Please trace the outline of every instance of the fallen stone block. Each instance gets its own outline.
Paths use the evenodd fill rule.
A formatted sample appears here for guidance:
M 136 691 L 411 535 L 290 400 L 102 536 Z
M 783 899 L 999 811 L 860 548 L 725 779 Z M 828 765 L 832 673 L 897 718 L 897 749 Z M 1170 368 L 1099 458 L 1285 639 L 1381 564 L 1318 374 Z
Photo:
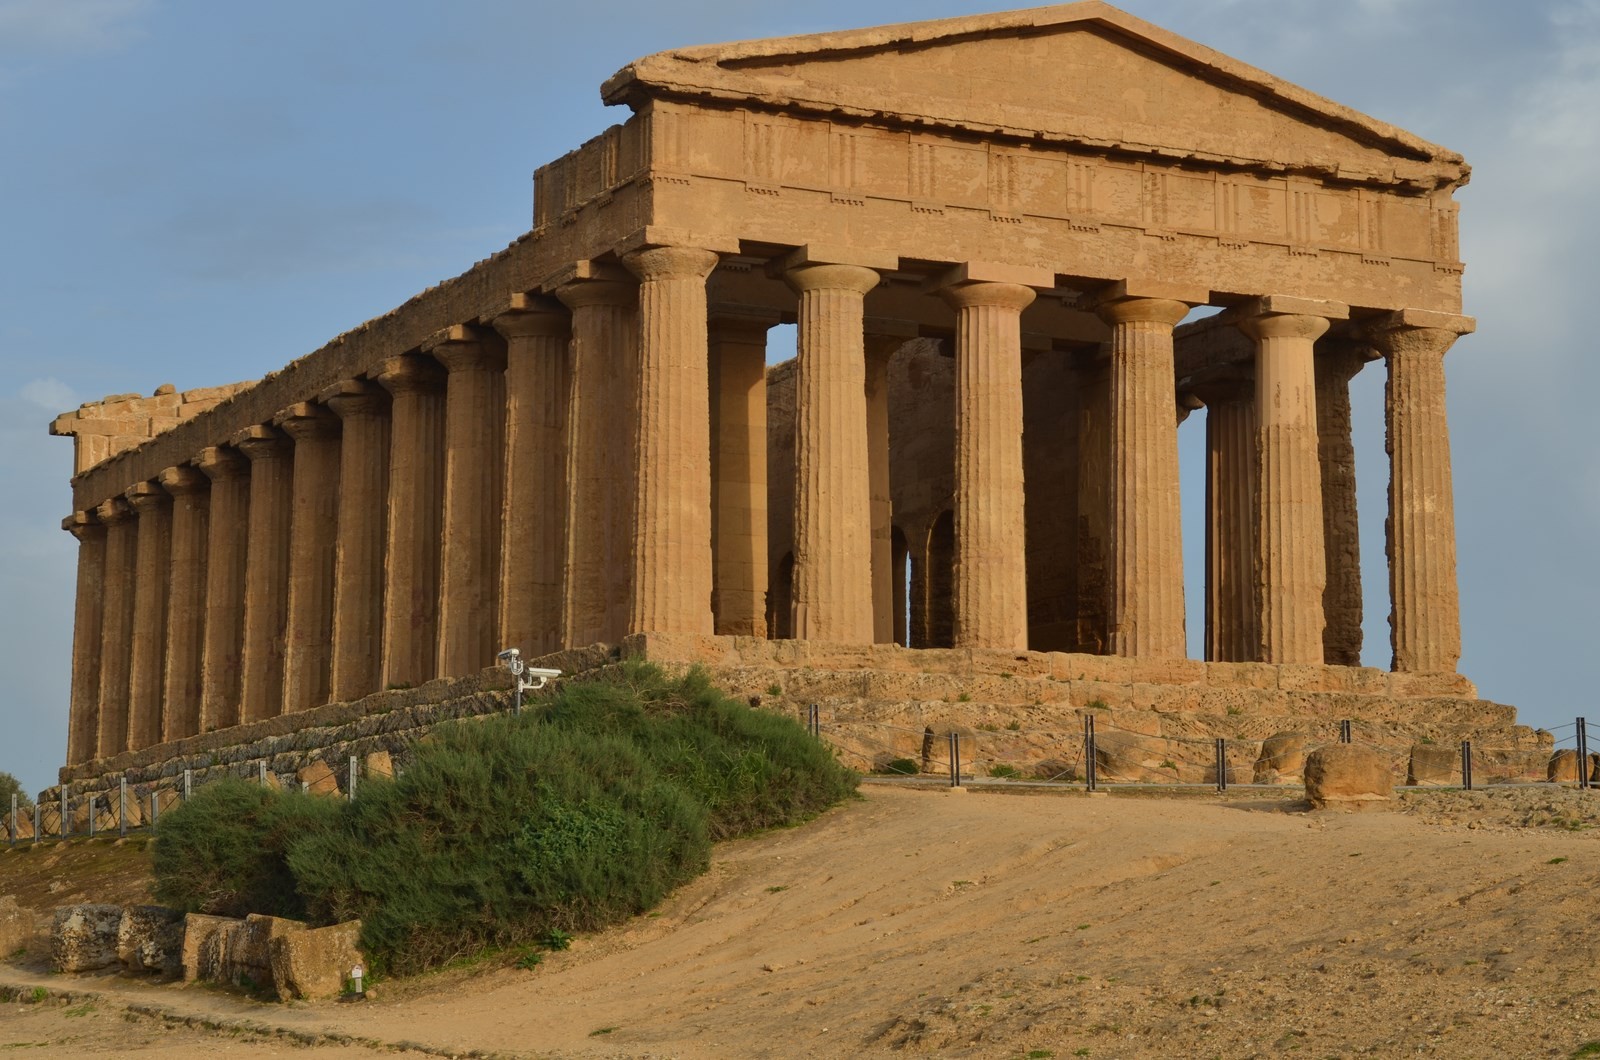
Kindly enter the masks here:
M 1280 785 L 1301 783 L 1304 773 L 1307 738 L 1301 733 L 1279 733 L 1268 737 L 1263 743 L 1254 765 L 1253 774 L 1254 783 Z
M 1556 751 L 1549 761 L 1547 771 L 1547 781 L 1555 783 L 1577 783 L 1579 779 L 1578 753 L 1570 748 Z
M 94 971 L 112 967 L 118 963 L 118 933 L 123 913 L 121 906 L 98 904 L 81 904 L 59 908 L 56 912 L 51 935 L 53 969 L 58 972 L 71 973 Z
M 366 960 L 359 947 L 360 920 L 333 926 L 282 934 L 273 938 L 270 945 L 271 981 L 280 1000 L 321 1000 L 339 997 L 343 993 L 351 970 L 356 965 L 365 966 Z
M 1410 753 L 1408 776 L 1408 784 L 1415 786 L 1453 786 L 1461 783 L 1460 770 L 1460 752 L 1452 748 L 1433 745 L 1418 744 L 1413 746 Z
M 13 895 L 0 896 L 0 962 L 9 959 L 19 951 L 26 949 L 35 932 L 33 914 L 19 905 Z
M 336 774 L 326 762 L 318 760 L 297 771 L 296 777 L 309 793 L 321 795 L 335 795 L 339 792 Z
M 185 936 L 184 916 L 179 912 L 159 906 L 130 906 L 125 909 L 118 929 L 117 940 L 118 958 L 124 970 L 134 973 L 153 973 L 175 978 L 182 973 L 182 959 Z
M 1393 777 L 1386 761 L 1377 751 L 1362 745 L 1336 743 L 1317 748 L 1306 756 L 1304 777 L 1307 797 L 1314 809 L 1332 808 L 1355 809 L 1379 808 L 1389 803 L 1393 793 Z
M 392 757 L 388 751 L 377 751 L 368 754 L 365 758 L 362 776 L 369 779 L 391 779 L 396 775 Z

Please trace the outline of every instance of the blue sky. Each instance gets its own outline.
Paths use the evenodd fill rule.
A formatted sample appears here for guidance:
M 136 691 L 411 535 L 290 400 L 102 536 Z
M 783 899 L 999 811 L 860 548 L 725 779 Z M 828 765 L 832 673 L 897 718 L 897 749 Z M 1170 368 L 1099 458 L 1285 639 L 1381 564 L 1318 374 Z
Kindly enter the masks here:
M 981 0 L 870 0 L 638 2 L 284 0 L 258 5 L 177 0 L 0 0 L 0 497 L 0 765 L 35 789 L 51 782 L 64 753 L 74 544 L 57 526 L 69 509 L 70 442 L 45 435 L 53 414 L 110 393 L 205 386 L 258 377 L 504 246 L 530 225 L 532 171 L 623 117 L 599 104 L 598 84 L 630 59 L 675 46 L 941 17 L 1007 6 Z M 1124 0 L 1128 11 L 1465 154 L 1476 172 L 1461 201 L 1468 310 L 1481 324 L 1448 358 L 1467 673 L 1487 697 L 1518 705 L 1530 724 L 1559 725 L 1585 710 L 1592 692 L 1600 496 L 1592 407 L 1600 382 L 1585 312 L 1593 302 L 1600 223 L 1587 186 L 1600 163 L 1600 1 L 1582 0 Z M 1354 387 L 1368 605 L 1366 662 L 1388 665 L 1381 365 L 1368 367 Z M 1200 416 L 1183 428 L 1191 638 L 1200 636 Z

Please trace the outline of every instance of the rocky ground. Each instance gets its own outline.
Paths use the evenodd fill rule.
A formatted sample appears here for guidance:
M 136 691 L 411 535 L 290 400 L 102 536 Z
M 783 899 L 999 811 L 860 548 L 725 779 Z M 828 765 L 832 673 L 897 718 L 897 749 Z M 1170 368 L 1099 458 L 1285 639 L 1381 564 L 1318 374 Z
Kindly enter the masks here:
M 27 1055 L 357 1055 L 386 1042 L 429 1053 L 573 1057 L 945 1056 L 950 1057 L 1574 1057 L 1600 1038 L 1600 926 L 1594 915 L 1600 872 L 1600 794 L 1538 787 L 1405 793 L 1389 811 L 1312 814 L 1283 796 L 1153 797 L 968 793 L 875 786 L 815 824 L 723 845 L 710 874 L 681 891 L 655 914 L 578 943 L 529 971 L 494 962 L 380 987 L 366 1005 L 264 1006 L 206 989 L 136 984 L 113 978 L 66 982 L 29 966 L 0 967 L 0 984 L 20 999 L 0 1007 L 0 1049 Z

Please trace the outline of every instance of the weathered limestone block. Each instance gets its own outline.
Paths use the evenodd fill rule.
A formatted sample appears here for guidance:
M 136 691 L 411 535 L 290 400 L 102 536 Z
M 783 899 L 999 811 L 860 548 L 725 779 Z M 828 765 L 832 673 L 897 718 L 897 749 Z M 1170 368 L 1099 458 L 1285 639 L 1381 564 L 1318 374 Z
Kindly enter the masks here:
M 330 927 L 281 933 L 272 937 L 268 952 L 273 986 L 280 1000 L 320 1000 L 338 997 L 343 991 L 349 972 L 354 966 L 367 964 L 359 945 L 361 921 L 352 921 Z
M 1453 786 L 1460 783 L 1460 753 L 1451 747 L 1422 744 L 1416 744 L 1411 749 L 1407 784 L 1418 786 Z
M 369 779 L 391 779 L 396 775 L 392 755 L 387 751 L 375 751 L 366 755 L 364 760 L 363 777 Z
M 14 838 L 18 840 L 33 839 L 33 827 L 31 811 L 19 810 L 14 821 L 9 813 L 0 818 L 0 839 L 8 840 Z
M 153 972 L 170 977 L 181 975 L 184 937 L 184 914 L 160 906 L 130 906 L 124 910 L 117 932 L 117 954 L 124 970 L 135 973 Z
M 118 933 L 123 914 L 123 908 L 115 905 L 81 904 L 57 909 L 52 931 L 52 968 L 57 972 L 74 973 L 100 970 L 115 965 L 118 960 Z
M 1555 783 L 1575 783 L 1579 782 L 1578 759 L 1577 751 L 1570 749 L 1564 749 L 1557 752 L 1549 759 L 1547 781 Z
M 1306 737 L 1299 733 L 1278 733 L 1264 740 L 1254 768 L 1254 784 L 1300 784 L 1304 772 L 1306 757 Z
M 296 777 L 304 785 L 309 793 L 320 795 L 334 795 L 338 793 L 337 777 L 333 769 L 324 761 L 318 760 L 298 770 Z
M 1393 796 L 1393 776 L 1386 761 L 1377 751 L 1359 744 L 1328 744 L 1307 754 L 1305 762 L 1305 780 L 1307 797 L 1314 809 L 1332 808 L 1363 809 L 1376 804 L 1386 804 Z
M 1095 742 L 1095 760 L 1098 779 L 1108 782 L 1143 783 L 1175 782 L 1179 779 L 1177 763 L 1168 741 L 1153 737 L 1123 732 L 1109 732 L 1097 735 Z
M 33 914 L 20 907 L 13 895 L 0 896 L 0 961 L 5 961 L 20 950 L 25 949 L 32 939 L 35 931 Z
M 220 970 L 227 965 L 229 952 L 236 948 L 243 932 L 243 921 L 230 918 L 191 913 L 185 916 L 180 960 L 184 981 L 189 982 L 201 980 L 215 981 L 220 979 Z

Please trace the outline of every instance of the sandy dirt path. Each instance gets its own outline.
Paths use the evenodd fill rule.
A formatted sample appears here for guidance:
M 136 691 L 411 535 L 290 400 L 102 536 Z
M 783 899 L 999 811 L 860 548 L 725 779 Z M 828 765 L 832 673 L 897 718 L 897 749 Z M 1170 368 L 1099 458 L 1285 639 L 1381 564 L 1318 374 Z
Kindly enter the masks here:
M 231 1007 L 257 1022 L 449 1052 L 568 1057 L 749 1057 L 915 1055 L 990 1057 L 1228 1057 L 1325 1056 L 1566 1057 L 1600 1035 L 1600 831 L 1510 827 L 1475 812 L 1307 814 L 1280 800 L 997 795 L 869 787 L 862 798 L 805 827 L 722 845 L 711 870 L 647 919 L 577 942 L 536 969 L 444 974 L 382 987 L 367 1005 L 256 1006 L 192 989 L 86 982 L 115 1000 L 133 994 L 184 1013 Z M 69 1018 L 44 1006 L 21 1022 L 0 1013 L 0 1050 L 37 1042 L 25 1055 L 82 1055 L 94 1043 L 59 1041 Z M 204 1049 L 199 1032 L 142 1019 L 111 1053 Z M 260 1040 L 233 1044 L 257 1050 L 284 1046 Z

